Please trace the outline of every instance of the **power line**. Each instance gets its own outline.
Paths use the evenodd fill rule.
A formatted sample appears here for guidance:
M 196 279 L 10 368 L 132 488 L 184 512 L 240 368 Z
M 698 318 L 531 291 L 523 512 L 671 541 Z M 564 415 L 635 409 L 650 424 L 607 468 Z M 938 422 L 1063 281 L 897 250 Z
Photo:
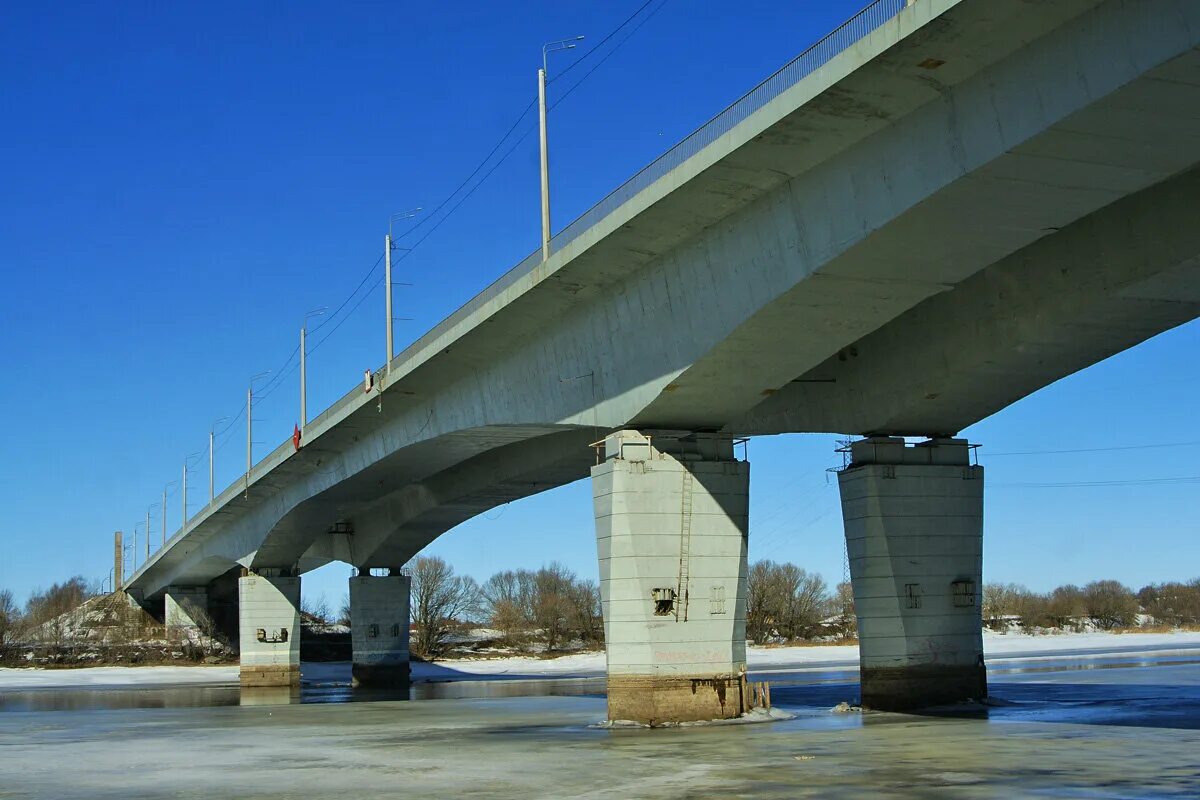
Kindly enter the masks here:
M 525 118 L 536 106 L 537 102 L 536 97 L 528 104 L 510 127 L 494 146 L 465 179 L 428 214 L 421 217 L 419 221 L 397 238 L 398 240 L 410 235 L 428 221 L 433 219 L 483 168 L 518 127 Z M 445 215 L 450 216 L 461 202 Z M 494 169 L 494 168 L 481 179 L 481 184 Z M 428 234 L 420 240 L 421 241 L 428 237 Z
M 664 6 L 668 0 L 663 0 L 660 4 L 648 14 L 619 41 L 590 69 L 574 84 L 561 95 L 555 102 L 551 104 L 550 108 L 554 108 L 562 102 L 592 74 L 601 66 L 630 38 Z M 591 50 L 584 58 L 591 54 L 595 50 Z M 629 20 L 628 20 L 619 27 L 623 27 Z M 634 14 L 640 13 L 641 9 Z
M 996 483 L 990 484 L 991 488 L 999 487 L 1008 488 L 1078 488 L 1101 487 L 1181 485 L 1200 483 L 1200 476 L 1172 476 L 1174 477 L 1119 480 L 1067 482 L 1030 482 Z
M 655 0 L 647 0 L 620 24 L 573 62 L 562 70 L 553 78 L 547 82 L 552 83 L 567 74 L 573 68 L 587 59 L 595 53 L 617 33 L 627 25 Z
M 1188 441 L 1186 442 L 1175 442 L 1139 445 L 1119 446 L 1073 449 L 1023 451 L 1017 452 L 983 453 L 984 458 L 1012 456 L 1047 455 L 1058 454 L 1068 454 L 1124 451 L 1192 446 L 1200 445 L 1200 441 Z

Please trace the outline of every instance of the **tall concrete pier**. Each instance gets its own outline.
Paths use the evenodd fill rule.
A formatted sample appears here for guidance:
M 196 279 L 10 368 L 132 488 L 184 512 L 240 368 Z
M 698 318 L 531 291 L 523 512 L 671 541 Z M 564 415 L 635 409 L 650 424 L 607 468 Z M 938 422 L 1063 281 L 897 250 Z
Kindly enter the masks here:
M 264 570 L 258 574 L 250 573 L 239 578 L 239 614 L 240 682 L 243 687 L 291 686 L 298 687 L 300 680 L 300 578 L 290 575 L 290 570 Z
M 402 687 L 408 684 L 410 675 L 409 654 L 409 624 L 410 578 L 393 569 L 389 576 L 372 576 L 368 569 L 358 576 L 350 578 L 349 591 L 351 614 L 352 661 L 352 684 L 357 687 Z
M 608 671 L 608 718 L 647 723 L 731 718 L 747 708 L 744 696 L 749 463 L 735 460 L 729 437 L 624 430 L 607 437 L 603 447 L 603 461 L 591 469 Z
M 986 697 L 987 689 L 983 656 L 980 599 L 982 564 L 983 468 L 969 464 L 969 446 L 965 440 L 941 438 L 910 446 L 900 437 L 871 437 L 851 444 L 851 464 L 838 475 L 859 636 L 862 703 L 870 709 L 901 710 Z

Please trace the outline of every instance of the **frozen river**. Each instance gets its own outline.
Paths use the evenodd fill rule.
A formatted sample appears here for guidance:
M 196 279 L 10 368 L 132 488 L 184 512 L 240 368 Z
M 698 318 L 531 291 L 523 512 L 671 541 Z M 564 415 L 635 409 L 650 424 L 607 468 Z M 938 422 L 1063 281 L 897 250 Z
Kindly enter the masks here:
M 873 713 L 832 713 L 830 708 L 857 695 L 853 666 L 843 663 L 765 664 L 755 677 L 772 680 L 774 705 L 796 715 L 792 720 L 764 724 L 647 730 L 606 730 L 593 726 L 604 717 L 603 680 L 587 675 L 450 681 L 415 686 L 412 699 L 351 702 L 337 665 L 308 665 L 301 704 L 277 695 L 240 696 L 237 689 L 214 682 L 203 686 L 36 688 L 0 689 L 0 798 L 114 798 L 633 797 L 676 798 L 727 797 L 1075 797 L 1079 798 L 1200 797 L 1200 647 L 1127 647 L 1119 652 L 1083 652 L 991 658 L 990 681 L 998 706 L 936 717 Z M 430 676 L 448 681 L 448 671 Z

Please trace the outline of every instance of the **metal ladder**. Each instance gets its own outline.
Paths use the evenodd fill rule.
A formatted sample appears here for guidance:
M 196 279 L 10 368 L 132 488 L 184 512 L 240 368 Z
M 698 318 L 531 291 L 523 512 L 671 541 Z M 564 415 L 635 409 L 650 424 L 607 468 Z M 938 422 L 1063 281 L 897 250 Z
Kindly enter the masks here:
M 687 622 L 689 593 L 690 547 L 692 513 L 693 475 L 684 467 L 682 479 L 680 556 L 678 598 L 676 605 L 676 620 Z

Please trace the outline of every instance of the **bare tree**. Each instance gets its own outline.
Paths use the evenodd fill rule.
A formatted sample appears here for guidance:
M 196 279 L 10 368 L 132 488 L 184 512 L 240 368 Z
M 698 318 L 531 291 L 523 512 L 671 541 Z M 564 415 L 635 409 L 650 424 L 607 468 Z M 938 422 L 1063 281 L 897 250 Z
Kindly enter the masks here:
M 571 596 L 572 610 L 572 626 L 585 644 L 593 644 L 603 642 L 603 624 L 600 588 L 595 582 L 588 580 L 577 580 L 572 588 Z
M 310 597 L 303 597 L 301 603 L 301 612 L 309 617 L 314 621 L 322 625 L 327 625 L 331 623 L 332 619 L 332 613 L 325 595 L 323 594 L 315 600 Z
M 517 571 L 507 570 L 492 575 L 481 587 L 481 599 L 484 611 L 487 615 L 491 626 L 504 633 L 506 639 L 511 643 L 518 643 L 530 624 L 529 598 L 530 588 L 529 572 L 522 570 Z
M 344 594 L 340 604 L 337 620 L 338 624 L 349 626 L 351 625 L 351 606 L 348 594 Z
M 748 598 L 747 621 L 748 636 L 763 643 L 775 633 L 785 639 L 809 638 L 817 633 L 824 618 L 837 610 L 829 597 L 827 585 L 819 575 L 811 574 L 794 564 L 762 560 L 751 566 L 748 578 Z
M 1138 599 L 1145 611 L 1152 616 L 1160 623 L 1174 626 L 1193 625 L 1200 622 L 1200 578 L 1187 583 L 1171 582 L 1146 586 L 1138 592 Z
M 452 567 L 440 557 L 419 557 L 411 563 L 411 604 L 413 618 L 416 628 L 412 646 L 414 654 L 427 659 L 437 656 L 443 651 L 447 637 L 457 623 L 479 606 L 479 587 L 469 576 L 456 576 Z
M 1084 608 L 1087 616 L 1101 629 L 1108 630 L 1118 627 L 1127 627 L 1135 624 L 1139 610 L 1138 602 L 1131 590 L 1118 581 L 1112 580 L 1100 580 L 1088 584 L 1082 591 Z
M 21 614 L 20 609 L 14 598 L 12 591 L 4 588 L 0 593 L 0 646 L 5 645 L 19 628 L 21 620 Z

